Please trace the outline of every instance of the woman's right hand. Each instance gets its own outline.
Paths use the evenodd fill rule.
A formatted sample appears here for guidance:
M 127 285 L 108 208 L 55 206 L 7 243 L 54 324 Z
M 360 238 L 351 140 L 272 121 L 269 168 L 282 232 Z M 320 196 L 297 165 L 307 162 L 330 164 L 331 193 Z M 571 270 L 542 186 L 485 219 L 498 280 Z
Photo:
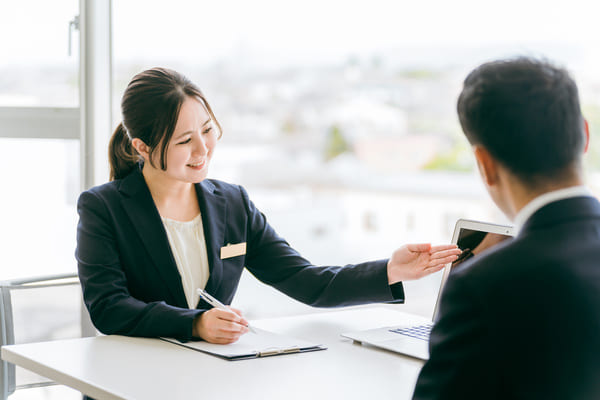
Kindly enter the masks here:
M 194 320 L 193 336 L 201 338 L 210 343 L 223 344 L 229 344 L 237 341 L 240 336 L 248 332 L 248 321 L 242 315 L 241 311 L 230 307 L 226 310 L 214 308 L 202 313 L 199 317 Z

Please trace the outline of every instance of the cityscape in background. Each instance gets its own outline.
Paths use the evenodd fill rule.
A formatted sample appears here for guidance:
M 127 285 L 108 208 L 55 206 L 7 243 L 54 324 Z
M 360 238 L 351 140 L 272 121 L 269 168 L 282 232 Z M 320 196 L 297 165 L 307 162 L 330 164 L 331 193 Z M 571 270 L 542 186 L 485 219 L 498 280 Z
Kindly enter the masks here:
M 182 71 L 204 91 L 224 131 L 211 166 L 209 177 L 243 185 L 277 231 L 305 256 L 317 264 L 342 264 L 389 256 L 392 250 L 405 243 L 428 241 L 440 243 L 449 241 L 456 218 L 470 218 L 502 223 L 506 221 L 493 205 L 479 180 L 469 145 L 461 132 L 456 115 L 455 102 L 464 78 L 472 67 L 465 62 L 482 56 L 475 48 L 471 53 L 462 48 L 463 63 L 425 60 L 421 67 L 382 56 L 349 57 L 339 62 L 296 66 L 256 66 L 248 51 L 204 66 L 178 62 L 115 63 L 113 90 L 113 127 L 120 121 L 120 98 L 127 83 L 138 72 L 156 64 Z M 72 141 L 33 141 L 2 138 L 2 166 L 7 170 L 16 165 L 34 181 L 43 182 L 54 201 L 35 205 L 32 212 L 47 222 L 36 230 L 42 247 L 37 260 L 14 270 L 14 276 L 37 274 L 49 269 L 74 270 L 75 231 L 77 219 L 75 202 L 78 195 L 79 169 L 78 144 Z M 0 75 L 1 105 L 76 107 L 78 102 L 77 69 L 72 65 L 61 68 L 6 70 Z M 586 159 L 590 171 L 598 171 L 600 166 L 596 126 L 600 126 L 600 84 L 581 68 L 573 71 L 582 93 L 584 111 L 592 128 L 592 148 Z M 7 217 L 14 229 L 4 234 L 31 237 L 28 229 L 19 224 L 21 214 L 15 213 Z M 19 164 L 23 152 L 30 152 L 45 165 L 43 171 Z M 24 249 L 13 248 L 10 265 L 26 264 L 19 256 Z M 2 200 L 12 210 L 24 201 L 15 197 Z M 24 186 L 22 176 L 9 177 L 10 187 Z M 34 185 L 18 189 L 35 197 Z M 594 189 L 597 185 L 593 173 L 589 180 Z M 49 259 L 56 264 L 51 267 L 45 265 Z
M 460 129 L 456 113 L 456 99 L 469 67 L 446 62 L 428 63 L 419 68 L 400 63 L 395 64 L 382 56 L 348 58 L 339 64 L 274 68 L 244 67 L 244 58 L 253 59 L 246 53 L 238 63 L 222 61 L 210 66 L 196 67 L 175 63 L 169 67 L 185 72 L 203 90 L 225 132 L 215 154 L 210 177 L 244 185 L 254 200 L 286 237 L 298 238 L 298 248 L 317 249 L 320 243 L 328 243 L 315 256 L 328 262 L 339 260 L 327 248 L 337 248 L 348 261 L 387 254 L 394 246 L 409 241 L 447 242 L 456 219 L 460 217 L 506 222 L 488 198 L 478 178 L 470 148 Z M 592 149 L 586 158 L 589 168 L 597 171 L 600 166 L 594 128 L 599 121 L 600 85 L 584 78 L 577 80 L 582 89 L 583 107 L 592 127 Z M 119 97 L 129 79 L 144 67 L 122 65 L 115 70 L 115 126 L 119 117 Z M 465 53 L 465 59 L 474 59 L 476 55 Z

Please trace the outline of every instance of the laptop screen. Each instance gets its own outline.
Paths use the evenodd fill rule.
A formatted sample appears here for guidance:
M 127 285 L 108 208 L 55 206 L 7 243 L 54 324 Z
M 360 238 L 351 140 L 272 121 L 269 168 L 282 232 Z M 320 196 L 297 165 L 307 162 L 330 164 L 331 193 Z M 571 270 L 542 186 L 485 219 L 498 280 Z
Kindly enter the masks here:
M 476 256 L 485 250 L 490 248 L 505 240 L 514 236 L 514 227 L 461 219 L 456 222 L 452 243 L 456 244 L 462 251 L 458 259 L 444 269 L 437 301 L 435 307 L 433 317 L 433 321 L 437 321 L 440 300 L 443 289 L 452 268 L 469 259 Z
M 492 247 L 505 240 L 512 237 L 511 235 L 464 228 L 461 228 L 458 236 L 457 245 L 462 252 L 458 259 L 452 263 L 452 267 L 454 267 L 478 254 L 487 249 Z

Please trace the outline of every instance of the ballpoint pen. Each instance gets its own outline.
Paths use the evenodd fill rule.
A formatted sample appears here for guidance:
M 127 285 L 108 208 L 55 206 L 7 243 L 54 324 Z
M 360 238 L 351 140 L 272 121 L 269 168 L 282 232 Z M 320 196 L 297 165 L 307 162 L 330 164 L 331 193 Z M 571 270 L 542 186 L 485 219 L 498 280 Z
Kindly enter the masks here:
M 198 288 L 197 292 L 202 299 L 215 308 L 226 310 L 230 309 L 222 303 L 217 299 L 212 296 L 202 289 Z M 249 324 L 247 326 L 249 330 L 253 333 L 257 333 L 256 332 Z

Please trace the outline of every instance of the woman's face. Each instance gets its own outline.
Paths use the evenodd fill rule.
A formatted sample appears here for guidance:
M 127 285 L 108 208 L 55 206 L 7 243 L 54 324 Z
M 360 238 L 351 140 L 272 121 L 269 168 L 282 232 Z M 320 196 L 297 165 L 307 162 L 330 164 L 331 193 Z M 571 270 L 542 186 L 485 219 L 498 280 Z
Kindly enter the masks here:
M 201 101 L 188 97 L 182 104 L 176 126 L 166 152 L 166 171 L 162 171 L 171 179 L 188 183 L 199 183 L 207 177 L 208 169 L 219 134 L 217 125 L 213 121 Z

